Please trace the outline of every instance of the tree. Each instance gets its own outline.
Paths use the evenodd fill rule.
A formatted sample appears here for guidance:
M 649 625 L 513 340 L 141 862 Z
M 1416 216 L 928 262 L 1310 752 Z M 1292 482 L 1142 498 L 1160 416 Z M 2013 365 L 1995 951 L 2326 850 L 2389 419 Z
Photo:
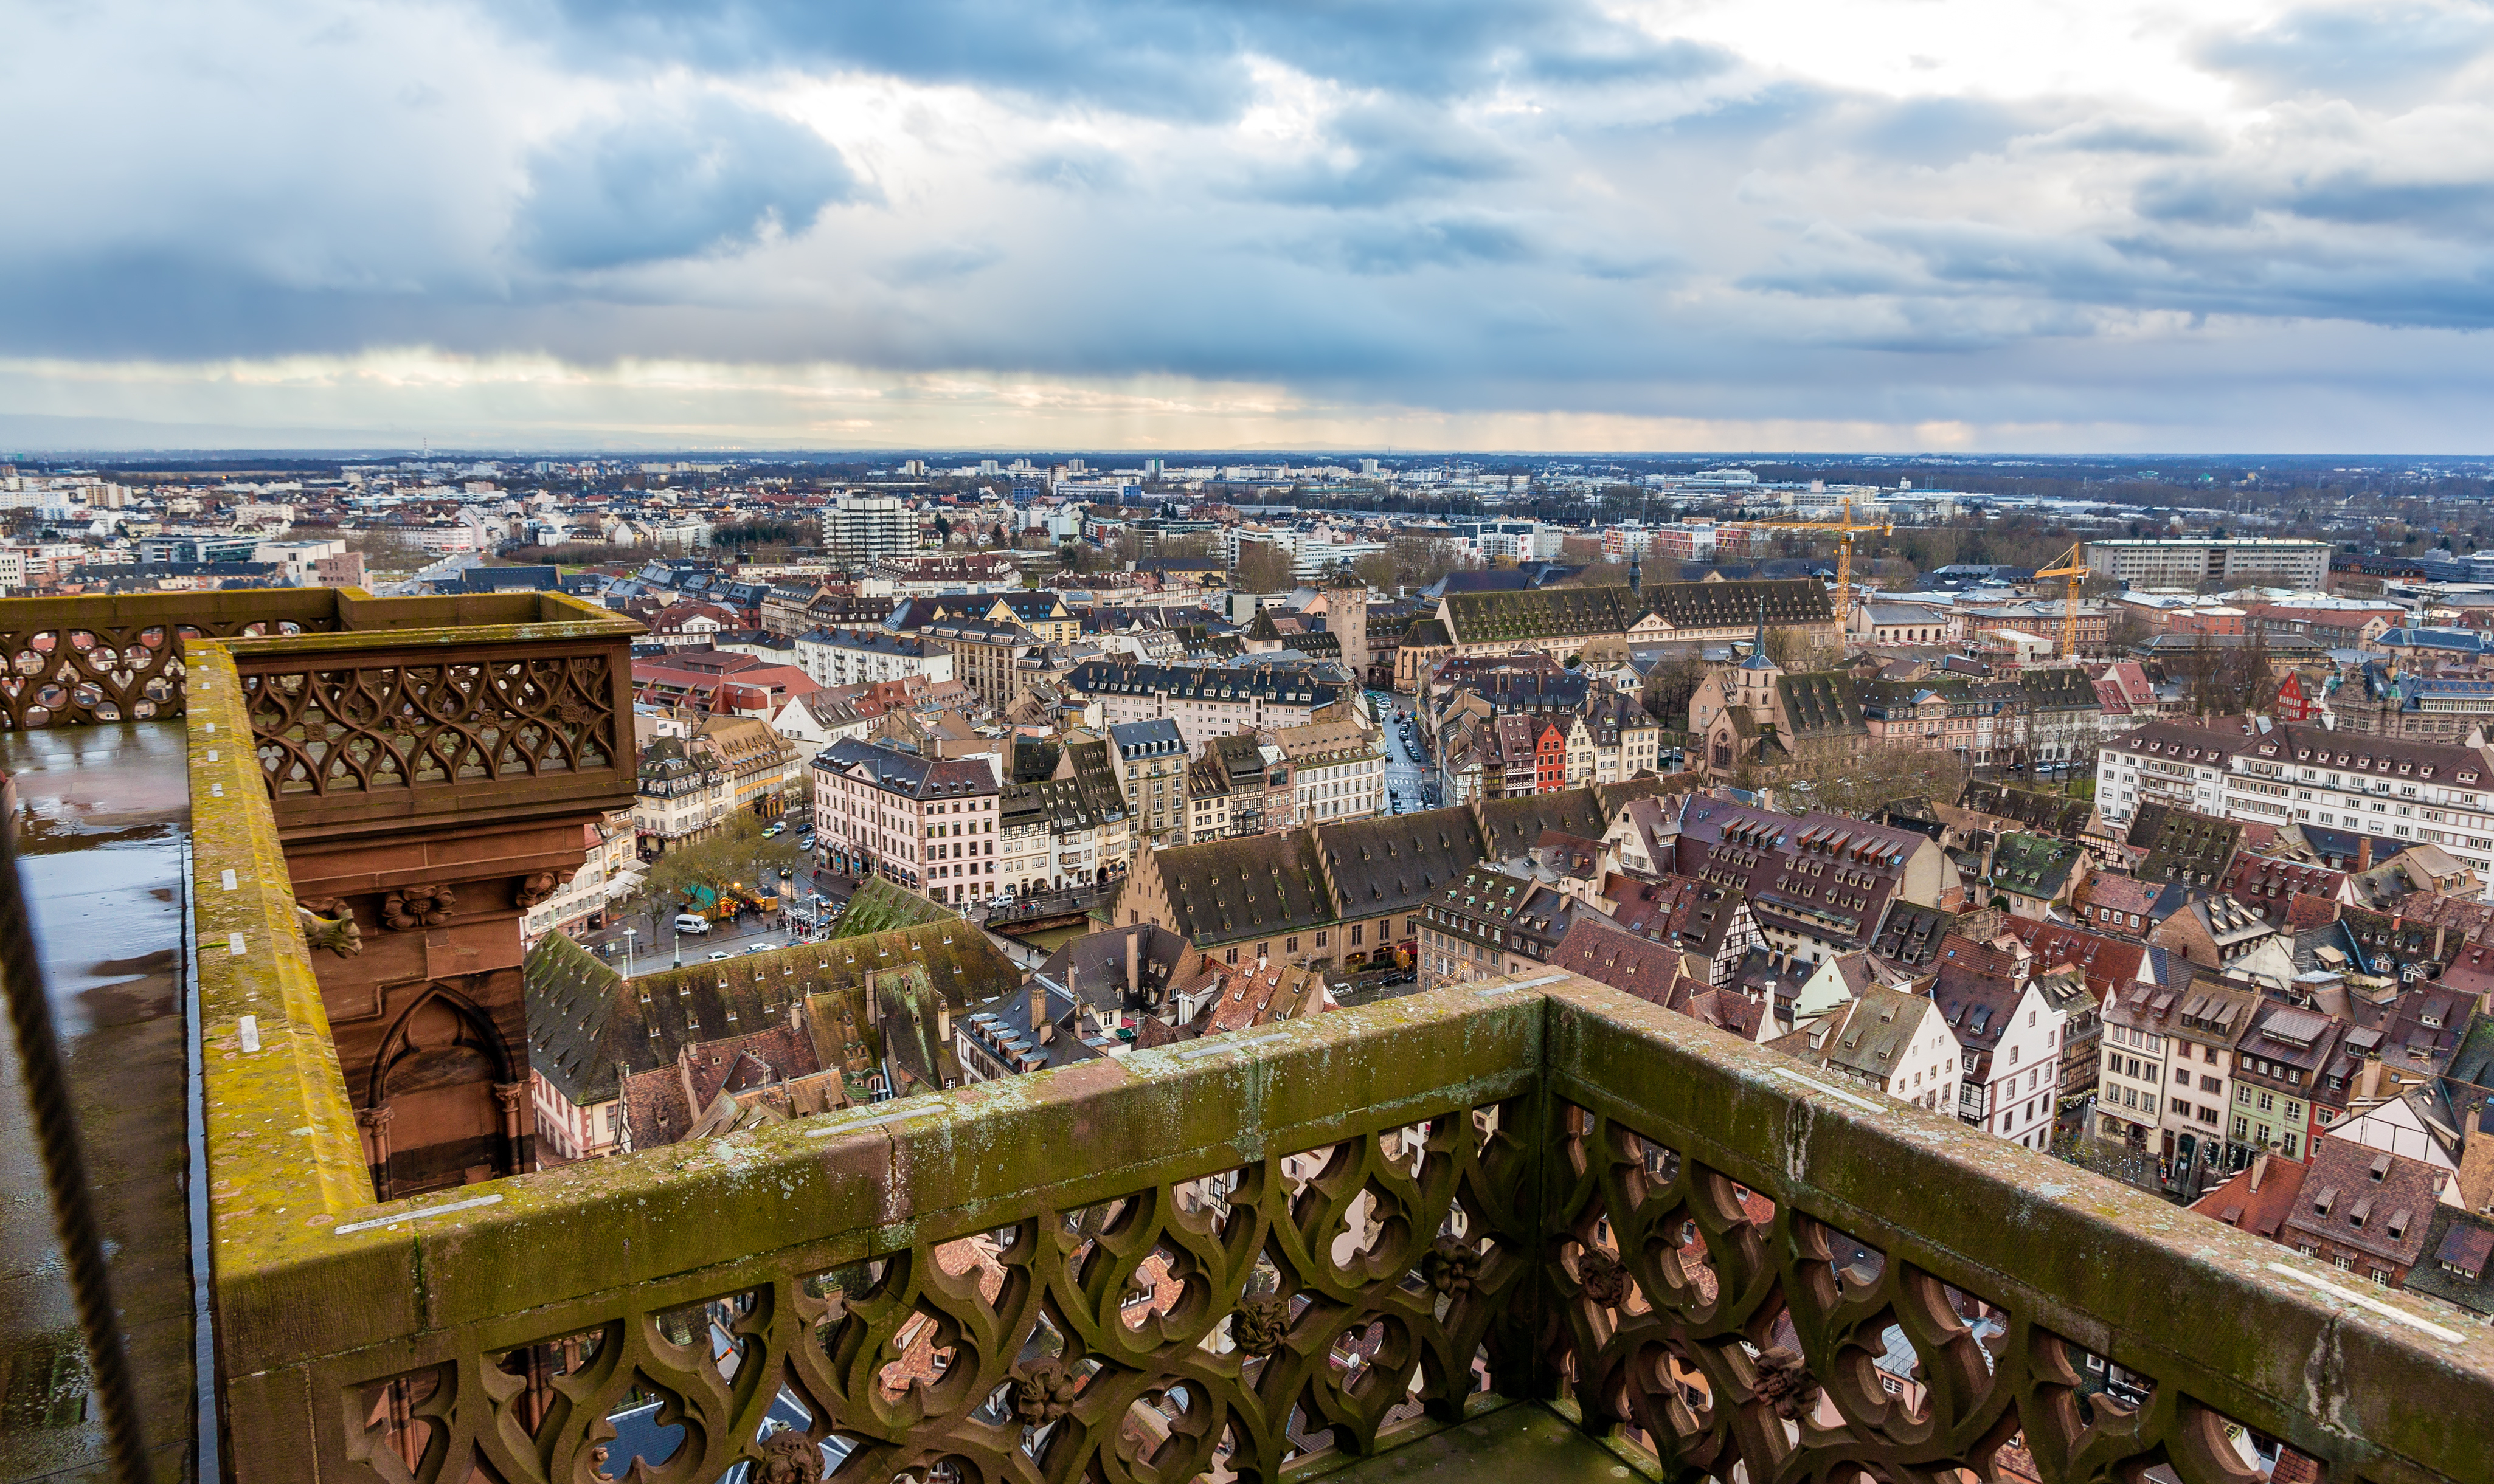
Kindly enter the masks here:
M 1788 770 L 1784 783 L 1793 803 L 1870 819 L 1900 803 L 1923 799 L 1952 803 L 1962 791 L 1968 772 L 1964 760 L 1954 752 L 1874 743 L 1859 752 L 1840 747 L 1807 754 Z
M 2144 616 L 2131 604 L 2118 604 L 2108 615 L 2107 650 L 2115 654 L 2121 654 L 2149 638 L 2149 626 Z
M 759 889 L 757 866 L 767 866 L 790 872 L 802 866 L 806 856 L 786 834 L 765 838 L 762 822 L 751 811 L 734 810 L 714 834 L 668 851 L 652 867 L 647 878 L 648 890 L 663 902 L 684 901 L 694 886 L 715 891 L 737 886 L 746 890 Z
M 1780 669 L 1802 671 L 1817 668 L 1824 660 L 1824 643 L 1819 637 L 1797 628 L 1779 627 L 1769 629 L 1766 635 L 1767 653 Z
M 1353 563 L 1352 570 L 1369 589 L 1391 593 L 1397 585 L 1397 567 L 1390 553 L 1376 553 L 1362 558 Z
M 1082 573 L 1096 565 L 1099 559 L 1098 549 L 1077 538 L 1067 537 L 1059 544 L 1058 551 L 1061 571 L 1070 575 Z
M 1647 712 L 1667 727 L 1685 731 L 1689 725 L 1689 706 L 1695 692 L 1707 676 L 1708 668 L 1698 654 L 1691 651 L 1658 665 L 1648 674 L 1642 696 L 1642 704 Z
M 1414 534 L 1396 535 L 1391 546 L 1399 583 L 1410 588 L 1426 587 L 1463 564 L 1461 551 L 1450 541 Z
M 1294 586 L 1294 564 L 1290 554 L 1274 542 L 1243 539 L 1238 544 L 1238 557 L 1233 568 L 1233 586 L 1242 591 L 1252 592 L 1285 591 Z

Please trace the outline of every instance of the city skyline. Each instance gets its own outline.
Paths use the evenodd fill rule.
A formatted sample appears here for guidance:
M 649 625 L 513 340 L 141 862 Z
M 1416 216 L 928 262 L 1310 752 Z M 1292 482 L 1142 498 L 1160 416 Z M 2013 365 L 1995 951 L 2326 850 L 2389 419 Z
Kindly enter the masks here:
M 111 4 L 22 15 L 2 110 L 26 139 L 6 174 L 21 226 L 0 252 L 0 444 L 21 448 L 977 449 L 1581 451 L 2483 453 L 2494 158 L 2485 148 L 2494 15 L 2485 5 L 1571 4 L 1347 9 L 1310 17 L 1226 7 L 926 5 L 902 14 L 723 8 L 223 3 L 170 15 Z

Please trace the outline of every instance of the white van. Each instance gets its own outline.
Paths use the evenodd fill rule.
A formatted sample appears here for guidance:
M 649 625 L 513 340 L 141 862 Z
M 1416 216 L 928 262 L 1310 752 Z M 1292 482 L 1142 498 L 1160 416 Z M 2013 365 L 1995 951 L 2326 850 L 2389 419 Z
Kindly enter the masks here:
M 710 920 L 698 914 L 685 913 L 677 915 L 675 922 L 675 927 L 678 932 L 701 935 L 707 935 L 711 930 L 712 925 Z

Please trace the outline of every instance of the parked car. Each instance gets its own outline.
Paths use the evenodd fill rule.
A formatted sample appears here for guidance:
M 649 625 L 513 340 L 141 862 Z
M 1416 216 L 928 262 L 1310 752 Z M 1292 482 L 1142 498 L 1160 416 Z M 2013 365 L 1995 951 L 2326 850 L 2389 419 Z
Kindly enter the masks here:
M 729 959 L 732 955 L 728 951 L 723 950 L 710 952 L 708 957 L 712 960 Z
M 692 913 L 681 913 L 676 916 L 674 925 L 677 932 L 707 936 L 712 929 L 712 924 L 708 918 Z

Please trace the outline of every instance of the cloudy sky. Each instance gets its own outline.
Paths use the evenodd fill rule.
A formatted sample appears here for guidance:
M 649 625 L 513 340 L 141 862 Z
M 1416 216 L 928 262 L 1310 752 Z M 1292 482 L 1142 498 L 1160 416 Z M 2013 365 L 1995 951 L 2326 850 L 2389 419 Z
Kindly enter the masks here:
M 9 446 L 1204 447 L 2494 451 L 2494 5 L 2457 0 L 2311 8 L 2245 0 L 704 0 L 332 1 L 0 0 L 0 440 Z

